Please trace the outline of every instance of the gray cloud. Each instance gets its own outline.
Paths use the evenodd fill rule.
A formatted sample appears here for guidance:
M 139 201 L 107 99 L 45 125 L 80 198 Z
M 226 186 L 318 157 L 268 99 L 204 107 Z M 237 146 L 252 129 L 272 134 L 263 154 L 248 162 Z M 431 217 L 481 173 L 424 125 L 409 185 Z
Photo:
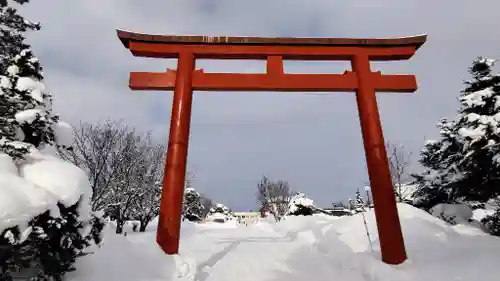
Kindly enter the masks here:
M 462 87 L 462 80 L 467 78 L 467 68 L 475 57 L 481 55 L 500 58 L 500 30 L 495 28 L 499 3 L 493 0 L 474 1 L 456 0 L 429 1 L 421 0 L 396 1 L 392 0 L 371 1 L 273 0 L 236 1 L 152 0 L 65 1 L 61 0 L 34 1 L 25 8 L 27 16 L 44 24 L 42 31 L 28 35 L 44 65 L 48 85 L 55 96 L 55 108 L 70 122 L 87 121 L 94 122 L 105 118 L 122 119 L 144 130 L 153 130 L 158 138 L 167 139 L 171 105 L 171 92 L 132 92 L 127 87 L 128 71 L 160 71 L 174 67 L 176 62 L 135 58 L 124 48 L 116 37 L 115 28 L 151 33 L 215 35 L 341 37 L 394 37 L 428 33 L 430 39 L 409 62 L 374 63 L 374 69 L 380 69 L 385 73 L 416 73 L 420 88 L 414 95 L 379 94 L 378 98 L 386 139 L 403 144 L 416 155 L 425 137 L 436 137 L 435 123 L 442 116 L 453 116 L 457 106 L 455 99 Z M 355 100 L 353 94 L 211 93 L 195 93 L 189 162 L 196 167 L 197 178 L 195 183 L 200 190 L 231 205 L 235 209 L 254 208 L 253 197 L 256 183 L 264 173 L 276 179 L 288 179 L 296 189 L 309 193 L 320 205 L 328 206 L 333 199 L 346 199 L 367 180 L 365 164 Z M 257 62 L 241 62 L 227 63 L 203 61 L 197 64 L 207 71 L 235 71 L 254 72 L 263 70 L 265 64 Z M 285 66 L 289 72 L 342 72 L 348 65 L 344 63 L 315 63 L 293 62 Z

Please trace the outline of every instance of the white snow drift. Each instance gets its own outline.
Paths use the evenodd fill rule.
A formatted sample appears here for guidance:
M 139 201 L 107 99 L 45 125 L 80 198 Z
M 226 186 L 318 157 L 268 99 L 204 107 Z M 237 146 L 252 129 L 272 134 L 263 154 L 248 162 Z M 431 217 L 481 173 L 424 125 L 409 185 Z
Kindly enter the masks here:
M 264 220 L 253 226 L 238 225 L 233 228 L 215 227 L 221 224 L 203 224 L 183 223 L 180 256 L 165 256 L 155 243 L 155 232 L 133 233 L 126 236 L 115 235 L 110 228 L 105 234 L 103 246 L 93 255 L 86 256 L 77 261 L 77 271 L 69 274 L 69 281 L 123 280 L 127 281 L 189 280 L 194 281 L 275 281 L 332 280 L 351 281 L 370 280 L 399 281 L 468 280 L 497 281 L 500 273 L 500 239 L 488 235 L 476 228 L 463 224 L 452 226 L 425 212 L 401 203 L 399 208 L 409 259 L 403 265 L 391 266 L 381 263 L 373 211 L 367 213 L 372 244 L 376 247 L 371 251 L 361 215 L 337 218 L 324 215 L 305 217 L 289 217 L 277 224 Z
M 91 188 L 86 174 L 81 169 L 70 163 L 65 161 L 50 153 L 31 148 L 25 159 L 16 164 L 9 155 L 0 153 L 0 234 L 7 228 L 19 225 L 22 231 L 30 220 L 49 209 L 53 217 L 59 216 L 58 202 L 68 207 L 73 205 L 80 200 L 80 219 L 86 220 L 90 214 L 88 207 L 91 194 Z

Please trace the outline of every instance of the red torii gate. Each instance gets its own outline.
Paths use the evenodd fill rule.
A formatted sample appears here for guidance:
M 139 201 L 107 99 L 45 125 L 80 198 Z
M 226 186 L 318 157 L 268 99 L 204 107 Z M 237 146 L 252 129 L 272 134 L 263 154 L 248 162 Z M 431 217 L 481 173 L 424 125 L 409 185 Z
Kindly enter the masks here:
M 387 39 L 310 38 L 211 37 L 207 36 L 174 36 L 142 34 L 117 30 L 118 37 L 134 56 L 158 58 L 178 58 L 178 69 L 159 73 L 141 72 L 131 72 L 129 85 L 132 90 L 174 90 L 169 140 L 157 235 L 157 242 L 166 254 L 178 254 L 181 213 L 187 158 L 193 90 L 204 91 L 266 91 L 301 92 L 325 91 L 340 92 L 356 92 L 356 96 L 369 175 L 383 261 L 390 264 L 400 264 L 407 258 L 389 170 L 375 92 L 414 92 L 417 88 L 415 75 L 383 75 L 379 72 L 371 72 L 370 61 L 406 60 L 413 56 L 417 49 L 426 42 L 426 35 L 411 37 Z M 224 73 L 205 73 L 201 70 L 195 70 L 195 59 L 258 59 L 267 61 L 267 72 L 260 74 Z M 347 60 L 351 61 L 353 71 L 346 71 L 342 74 L 284 74 L 283 67 L 283 59 L 294 60 Z

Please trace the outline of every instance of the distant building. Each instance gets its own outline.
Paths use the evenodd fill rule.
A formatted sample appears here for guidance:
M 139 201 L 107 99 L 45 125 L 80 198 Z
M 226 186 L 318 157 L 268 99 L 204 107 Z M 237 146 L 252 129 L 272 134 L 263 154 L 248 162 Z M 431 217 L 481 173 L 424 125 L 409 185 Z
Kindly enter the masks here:
M 256 223 L 259 219 L 261 217 L 261 213 L 259 212 L 233 212 L 232 215 L 241 223 L 248 223 L 246 224 Z
M 324 211 L 323 213 L 334 216 L 347 216 L 352 215 L 352 213 L 349 209 L 342 207 L 334 207 L 332 208 L 326 208 L 322 210 Z

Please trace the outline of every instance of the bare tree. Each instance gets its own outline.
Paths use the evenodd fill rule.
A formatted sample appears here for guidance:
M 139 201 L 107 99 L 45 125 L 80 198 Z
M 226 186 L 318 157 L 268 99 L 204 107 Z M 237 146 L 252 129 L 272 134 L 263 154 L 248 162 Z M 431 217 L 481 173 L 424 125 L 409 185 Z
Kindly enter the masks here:
M 194 187 L 193 186 L 193 182 L 195 179 L 196 175 L 196 171 L 194 166 L 192 166 L 191 169 L 186 172 L 185 183 L 185 189 Z
M 333 202 L 332 203 L 332 207 L 335 208 L 342 208 L 347 209 L 348 207 L 346 203 L 342 201 L 335 201 Z
M 257 186 L 257 200 L 261 207 L 261 209 L 264 209 L 271 212 L 271 208 L 270 203 L 268 198 L 270 197 L 269 193 L 270 193 L 268 186 L 272 185 L 268 178 L 264 176 L 261 181 Z
M 150 133 L 143 137 L 138 134 L 133 128 L 128 127 L 121 122 L 107 121 L 98 125 L 83 123 L 78 127 L 74 127 L 75 137 L 71 151 L 60 151 L 62 157 L 74 163 L 86 171 L 89 176 L 93 192 L 92 199 L 92 207 L 93 211 L 102 210 L 116 220 L 117 225 L 116 232 L 121 233 L 125 222 L 134 216 L 134 212 L 138 211 L 136 204 L 150 195 L 153 200 L 155 191 L 150 194 L 146 193 L 148 185 L 153 177 L 162 177 L 158 174 L 162 165 L 156 162 L 151 163 L 152 153 L 161 153 L 157 151 L 151 152 L 152 145 Z M 148 169 L 153 169 L 157 172 L 154 176 L 150 175 Z M 155 156 L 157 161 L 164 157 Z M 141 217 L 144 222 L 148 216 Z
M 138 164 L 136 171 L 137 178 L 137 183 L 139 186 L 139 192 L 133 202 L 130 212 L 132 218 L 140 221 L 139 231 L 144 232 L 152 219 L 159 215 L 162 185 L 163 171 L 165 160 L 165 146 L 162 144 L 158 144 L 154 145 L 149 141 L 148 147 L 144 156 Z
M 202 194 L 201 197 L 201 203 L 203 207 L 202 214 L 202 218 L 207 218 L 205 217 L 209 214 L 210 210 L 211 209 L 215 206 L 215 202 L 212 200 L 206 197 Z
M 392 181 L 393 187 L 396 197 L 399 202 L 405 200 L 408 195 L 409 187 L 405 184 L 408 180 L 410 176 L 409 169 L 411 162 L 411 152 L 406 151 L 403 145 L 398 145 L 387 142 L 386 144 L 386 148 L 388 155 L 389 165 Z
M 112 184 L 123 163 L 121 159 L 129 148 L 125 140 L 135 132 L 120 122 L 110 121 L 105 121 L 104 123 L 96 125 L 85 123 L 81 123 L 78 127 L 74 126 L 74 141 L 71 150 L 63 150 L 59 151 L 62 157 L 78 166 L 86 171 L 89 177 L 93 193 L 92 196 L 92 209 L 93 211 L 106 209 L 107 199 Z
M 288 182 L 281 180 L 275 182 L 271 181 L 266 177 L 264 176 L 261 181 L 257 186 L 258 191 L 257 194 L 257 199 L 261 206 L 262 207 L 272 213 L 275 218 L 279 221 L 287 212 L 291 196 L 291 191 Z
M 105 210 L 109 210 L 116 220 L 117 226 L 116 233 L 121 233 L 125 222 L 133 217 L 133 206 L 142 194 L 144 189 L 142 185 L 147 175 L 144 172 L 143 165 L 147 159 L 148 146 L 149 142 L 149 136 L 144 139 L 137 135 L 133 132 L 129 132 L 122 141 L 124 149 L 119 159 L 122 164 L 118 166 L 118 170 L 113 179 L 109 190 L 104 197 L 106 198 Z

